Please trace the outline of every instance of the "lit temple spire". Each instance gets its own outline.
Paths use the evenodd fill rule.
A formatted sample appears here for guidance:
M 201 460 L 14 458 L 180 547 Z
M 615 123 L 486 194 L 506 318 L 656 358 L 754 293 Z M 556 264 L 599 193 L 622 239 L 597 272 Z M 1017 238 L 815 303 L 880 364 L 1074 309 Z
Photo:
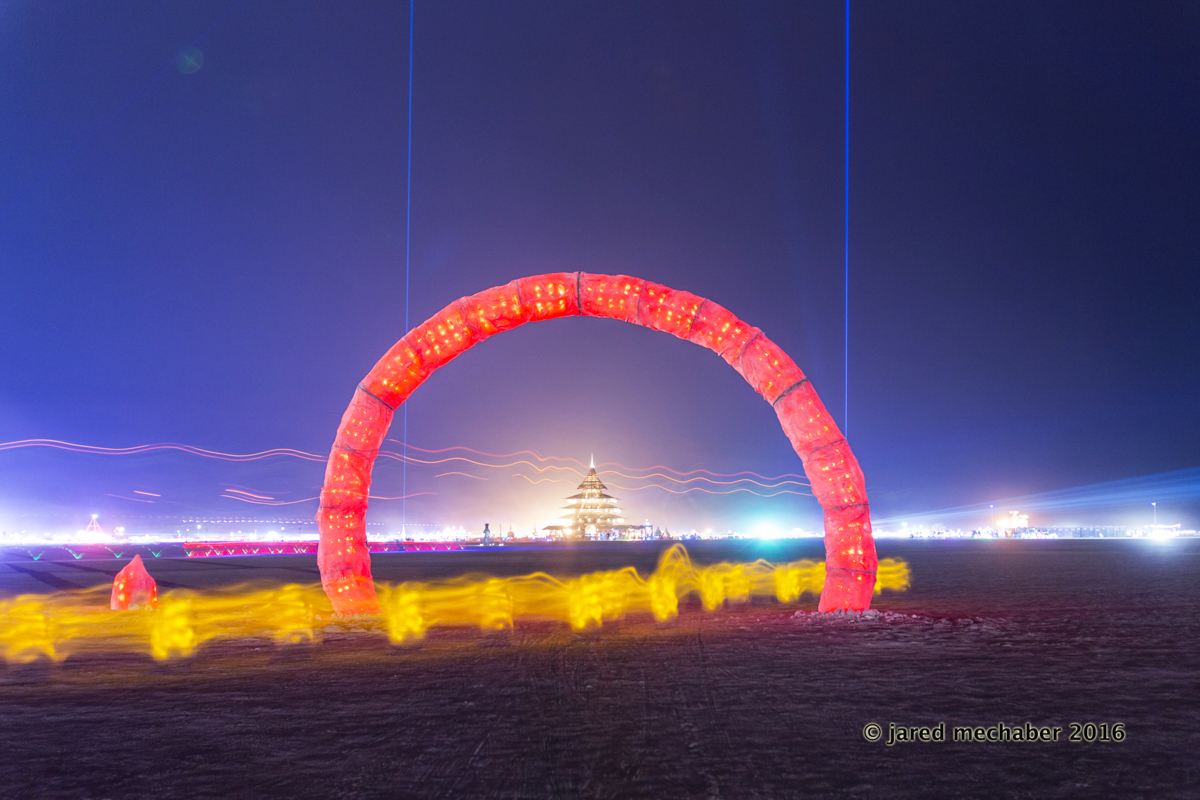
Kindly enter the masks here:
M 589 538 L 606 537 L 616 531 L 627 527 L 616 499 L 606 493 L 606 488 L 597 475 L 592 456 L 590 469 L 574 495 L 566 499 L 569 505 L 563 508 L 567 513 L 562 518 L 566 523 L 561 527 L 577 538 Z
M 594 461 L 594 453 L 590 458 L 590 469 L 594 469 L 595 468 Z

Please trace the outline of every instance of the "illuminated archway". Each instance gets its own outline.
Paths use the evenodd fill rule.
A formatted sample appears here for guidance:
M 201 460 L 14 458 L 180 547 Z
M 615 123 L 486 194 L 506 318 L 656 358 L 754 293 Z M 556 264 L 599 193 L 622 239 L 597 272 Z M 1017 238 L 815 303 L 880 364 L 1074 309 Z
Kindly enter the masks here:
M 758 329 L 744 323 L 723 307 L 695 295 L 629 276 L 579 273 L 550 273 L 523 278 L 456 301 L 408 333 L 382 357 L 358 387 L 340 423 L 327 467 L 317 518 L 320 529 L 318 563 L 324 588 L 338 613 L 378 613 L 379 607 L 371 575 L 365 523 L 372 468 L 396 410 L 437 368 L 486 338 L 529 322 L 579 315 L 617 319 L 666 332 L 709 348 L 731 365 L 772 405 L 805 470 L 825 517 L 826 579 L 819 606 L 822 611 L 841 609 L 864 610 L 869 607 L 876 577 L 877 563 L 863 474 L 846 441 L 799 367 Z

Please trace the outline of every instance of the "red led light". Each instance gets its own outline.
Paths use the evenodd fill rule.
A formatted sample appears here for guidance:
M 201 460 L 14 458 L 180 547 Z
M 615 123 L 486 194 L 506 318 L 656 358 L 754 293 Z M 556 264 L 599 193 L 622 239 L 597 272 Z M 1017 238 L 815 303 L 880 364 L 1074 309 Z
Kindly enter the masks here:
M 826 579 L 819 606 L 822 611 L 869 608 L 878 568 L 863 474 L 849 446 L 800 368 L 760 331 L 712 301 L 637 278 L 581 273 L 554 273 L 524 278 L 455 301 L 407 334 L 383 356 L 359 386 L 342 419 L 329 459 L 317 518 L 321 533 L 318 556 L 323 586 L 338 614 L 380 613 L 371 573 L 365 523 L 372 469 L 396 409 L 437 369 L 485 338 L 528 322 L 580 315 L 618 319 L 665 332 L 709 348 L 731 365 L 772 405 L 803 466 L 825 515 Z

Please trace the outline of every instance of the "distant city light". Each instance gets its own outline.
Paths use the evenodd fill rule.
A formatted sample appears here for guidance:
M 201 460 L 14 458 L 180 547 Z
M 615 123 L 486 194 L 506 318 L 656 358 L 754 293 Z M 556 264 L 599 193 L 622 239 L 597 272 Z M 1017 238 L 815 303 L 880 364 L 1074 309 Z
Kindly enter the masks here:
M 763 539 L 771 539 L 780 538 L 781 532 L 778 525 L 773 522 L 761 522 L 753 530 L 753 534 L 756 538 Z

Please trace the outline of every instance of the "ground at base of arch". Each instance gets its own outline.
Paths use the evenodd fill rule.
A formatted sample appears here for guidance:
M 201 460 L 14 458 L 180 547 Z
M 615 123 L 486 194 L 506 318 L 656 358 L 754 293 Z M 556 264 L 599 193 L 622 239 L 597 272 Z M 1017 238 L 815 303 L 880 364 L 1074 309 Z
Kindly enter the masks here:
M 1200 662 L 1196 653 L 1200 543 L 1172 543 L 1173 554 L 1142 542 L 1012 542 L 911 545 L 893 553 L 914 566 L 912 591 L 879 600 L 879 617 L 829 617 L 761 603 L 711 614 L 688 608 L 671 624 L 631 620 L 580 634 L 559 625 L 532 625 L 497 634 L 435 629 L 416 647 L 395 648 L 355 631 L 353 619 L 325 633 L 324 644 L 277 647 L 265 641 L 219 641 L 186 661 L 156 663 L 139 656 L 93 656 L 0 667 L 0 768 L 14 797 L 274 796 L 309 797 L 681 797 L 1185 796 L 1194 782 L 1194 737 L 1200 714 L 1189 692 Z M 1105 743 L 870 743 L 863 739 L 864 724 L 937 725 L 1124 723 L 1125 741 Z

